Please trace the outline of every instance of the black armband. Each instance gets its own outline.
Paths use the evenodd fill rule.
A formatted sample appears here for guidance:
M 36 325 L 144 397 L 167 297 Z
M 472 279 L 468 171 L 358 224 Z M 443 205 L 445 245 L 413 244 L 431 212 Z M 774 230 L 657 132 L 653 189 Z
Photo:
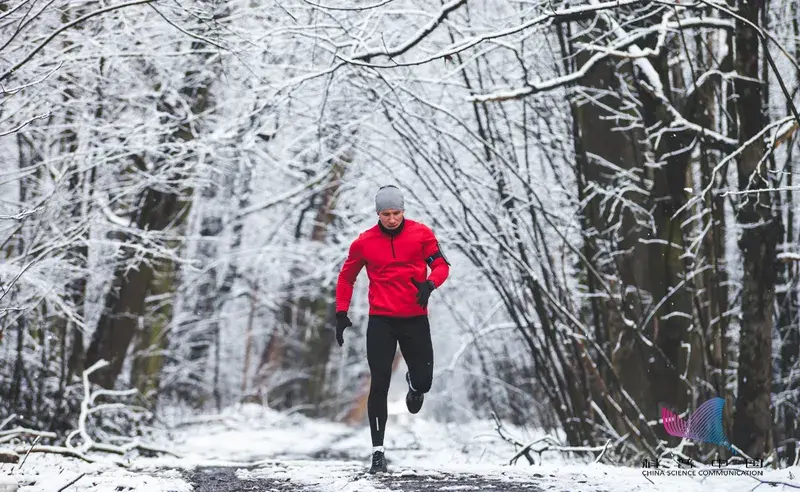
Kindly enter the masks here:
M 426 258 L 426 261 L 429 266 L 438 258 L 442 258 L 449 267 L 450 263 L 444 254 L 442 249 L 439 243 L 437 241 L 437 251 L 430 256 Z

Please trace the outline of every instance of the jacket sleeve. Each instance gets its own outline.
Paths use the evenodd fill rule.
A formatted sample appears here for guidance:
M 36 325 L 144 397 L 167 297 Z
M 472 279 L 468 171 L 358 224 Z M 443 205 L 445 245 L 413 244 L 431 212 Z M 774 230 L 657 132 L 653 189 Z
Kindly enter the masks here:
M 361 244 L 358 238 L 350 246 L 348 256 L 342 267 L 338 277 L 336 288 L 336 312 L 348 311 L 353 292 L 355 282 L 361 270 L 366 263 L 361 252 Z
M 428 279 L 432 281 L 437 289 L 443 284 L 449 275 L 450 265 L 443 253 L 440 245 L 432 230 L 426 227 L 423 234 L 423 252 L 426 262 L 431 269 Z

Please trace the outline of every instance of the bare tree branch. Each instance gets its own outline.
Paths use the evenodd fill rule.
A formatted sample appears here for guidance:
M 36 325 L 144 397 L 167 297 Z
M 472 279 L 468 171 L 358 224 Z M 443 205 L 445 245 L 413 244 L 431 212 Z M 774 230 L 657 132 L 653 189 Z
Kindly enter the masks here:
M 132 6 L 150 3 L 155 0 L 137 0 L 127 3 L 111 6 L 94 11 L 64 25 L 54 31 L 21 60 L 0 76 L 0 83 L 15 73 L 20 68 L 28 62 L 40 51 L 61 33 L 91 18 L 110 12 Z
M 328 6 L 320 4 L 315 3 L 309 0 L 302 0 L 306 3 L 320 9 L 334 11 L 355 11 L 359 12 L 363 11 L 370 10 L 384 6 L 394 1 L 395 0 L 384 0 L 375 4 L 360 6 L 352 5 L 354 6 Z
M 381 49 L 375 49 L 359 53 L 353 56 L 351 60 L 368 61 L 374 57 L 380 56 L 393 57 L 403 54 L 411 49 L 423 40 L 439 26 L 447 17 L 451 13 L 467 2 L 467 0 L 451 0 L 442 6 L 437 16 L 405 42 L 402 44 L 391 48 Z

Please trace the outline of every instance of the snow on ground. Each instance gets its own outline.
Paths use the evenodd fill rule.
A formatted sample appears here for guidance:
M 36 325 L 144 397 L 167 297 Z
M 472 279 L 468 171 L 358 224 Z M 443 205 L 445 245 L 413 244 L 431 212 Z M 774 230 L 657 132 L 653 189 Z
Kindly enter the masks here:
M 154 443 L 172 450 L 183 457 L 136 458 L 127 469 L 114 465 L 112 456 L 95 465 L 53 455 L 31 454 L 20 470 L 12 471 L 13 464 L 0 466 L 0 492 L 3 478 L 18 483 L 20 492 L 57 491 L 81 474 L 86 474 L 64 492 L 95 491 L 115 491 L 182 492 L 194 490 L 183 478 L 182 472 L 208 466 L 232 466 L 240 480 L 269 479 L 309 487 L 313 491 L 368 492 L 400 490 L 397 484 L 407 477 L 415 477 L 421 482 L 437 481 L 443 490 L 463 490 L 464 483 L 481 482 L 497 490 L 528 489 L 566 492 L 673 491 L 688 492 L 714 490 L 730 492 L 758 490 L 785 491 L 800 489 L 800 468 L 775 470 L 765 469 L 759 479 L 784 482 L 795 487 L 762 485 L 752 476 L 701 476 L 708 468 L 691 476 L 644 476 L 641 468 L 590 464 L 552 452 L 543 453 L 543 464 L 530 465 L 523 459 L 513 467 L 507 464 L 514 453 L 513 447 L 498 437 L 491 421 L 447 425 L 394 411 L 387 425 L 386 452 L 391 475 L 383 478 L 366 474 L 371 448 L 367 425 L 351 426 L 309 419 L 296 415 L 285 415 L 257 405 L 242 405 L 164 433 L 162 442 Z M 508 426 L 524 442 L 539 436 L 534 432 Z
M 501 490 L 511 489 L 513 485 L 528 484 L 549 492 L 616 492 L 620 491 L 685 492 L 723 490 L 727 492 L 752 491 L 760 483 L 753 478 L 742 476 L 649 477 L 652 482 L 642 476 L 642 470 L 594 464 L 587 465 L 535 466 L 471 465 L 445 465 L 432 467 L 423 463 L 391 470 L 395 477 L 416 476 L 429 480 L 434 480 L 466 474 L 495 485 Z M 238 470 L 240 478 L 270 478 L 308 485 L 317 490 L 349 492 L 366 492 L 391 490 L 381 486 L 375 478 L 364 474 L 362 464 L 357 462 L 326 462 L 298 460 L 268 464 L 256 470 Z M 765 472 L 761 479 L 785 482 L 800 488 L 800 480 L 791 478 L 800 476 L 800 467 L 793 470 L 780 470 Z M 774 487 L 764 484 L 759 487 L 768 490 L 794 490 L 785 486 Z
M 536 486 L 535 490 L 583 492 L 651 491 L 658 492 L 679 490 L 683 492 L 722 490 L 727 492 L 752 491 L 759 483 L 749 477 L 652 477 L 653 485 L 642 476 L 641 470 L 600 465 L 525 466 L 479 465 L 458 464 L 434 466 L 422 463 L 409 466 L 391 465 L 394 477 L 416 476 L 429 481 L 462 474 L 479 477 L 493 483 L 508 484 L 500 490 L 510 489 L 512 484 L 530 484 Z M 20 486 L 19 491 L 56 491 L 71 482 L 82 473 L 87 474 L 67 490 L 108 492 L 115 491 L 189 492 L 193 488 L 183 480 L 179 471 L 175 469 L 161 470 L 157 459 L 133 468 L 139 473 L 119 469 L 113 465 L 81 465 L 70 460 L 49 456 L 31 457 L 25 465 L 26 473 L 11 475 Z M 348 492 L 383 492 L 392 490 L 375 478 L 364 474 L 364 461 L 324 460 L 283 460 L 265 463 L 256 469 L 238 469 L 236 475 L 242 479 L 267 478 L 309 486 L 314 490 Z M 800 475 L 800 469 L 769 471 L 759 478 L 766 480 L 784 481 L 800 487 L 800 481 L 789 477 Z M 172 462 L 167 464 L 177 468 L 224 463 L 200 461 L 189 463 Z M 787 487 L 773 487 L 762 485 L 765 490 L 791 490 Z M 439 487 L 439 490 L 458 490 L 461 486 Z
M 177 433 L 168 445 L 178 454 L 226 461 L 253 461 L 270 458 L 299 459 L 311 457 L 334 458 L 348 457 L 368 460 L 371 453 L 371 441 L 367 424 L 352 426 L 310 419 L 297 414 L 285 415 L 257 405 L 246 405 L 225 411 L 219 418 Z M 429 421 L 406 414 L 389 417 L 385 440 L 387 457 L 411 461 L 424 461 L 430 464 L 491 462 L 507 460 L 514 454 L 512 446 L 500 439 L 490 421 L 468 424 L 447 424 Z M 527 433 L 524 438 L 541 437 Z M 551 459 L 559 459 L 556 454 Z
M 64 492 L 90 491 L 95 492 L 149 491 L 156 492 L 192 492 L 192 486 L 183 479 L 180 471 L 176 469 L 164 469 L 145 474 L 120 467 L 110 459 L 90 464 L 73 458 L 66 458 L 59 455 L 31 453 L 21 466 L 14 464 L 0 464 L 0 492 L 55 492 L 73 482 Z
M 339 438 L 350 433 L 353 429 L 347 426 L 330 422 L 305 418 L 298 414 L 286 415 L 256 404 L 247 404 L 227 409 L 219 416 L 209 416 L 206 422 L 195 424 L 175 432 L 176 438 L 170 443 L 160 443 L 164 445 L 169 445 L 179 454 L 208 459 L 219 459 L 229 461 L 251 461 L 279 456 L 288 457 L 307 457 L 327 448 Z

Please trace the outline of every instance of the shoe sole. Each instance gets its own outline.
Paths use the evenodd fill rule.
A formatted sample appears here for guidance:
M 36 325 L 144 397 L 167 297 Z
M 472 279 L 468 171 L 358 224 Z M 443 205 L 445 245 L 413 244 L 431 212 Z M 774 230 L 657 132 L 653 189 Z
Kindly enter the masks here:
M 420 395 L 420 400 L 417 407 L 417 403 L 413 401 L 411 393 L 409 392 L 406 398 L 406 403 L 408 411 L 412 414 L 417 414 L 421 409 L 424 402 L 424 396 Z

